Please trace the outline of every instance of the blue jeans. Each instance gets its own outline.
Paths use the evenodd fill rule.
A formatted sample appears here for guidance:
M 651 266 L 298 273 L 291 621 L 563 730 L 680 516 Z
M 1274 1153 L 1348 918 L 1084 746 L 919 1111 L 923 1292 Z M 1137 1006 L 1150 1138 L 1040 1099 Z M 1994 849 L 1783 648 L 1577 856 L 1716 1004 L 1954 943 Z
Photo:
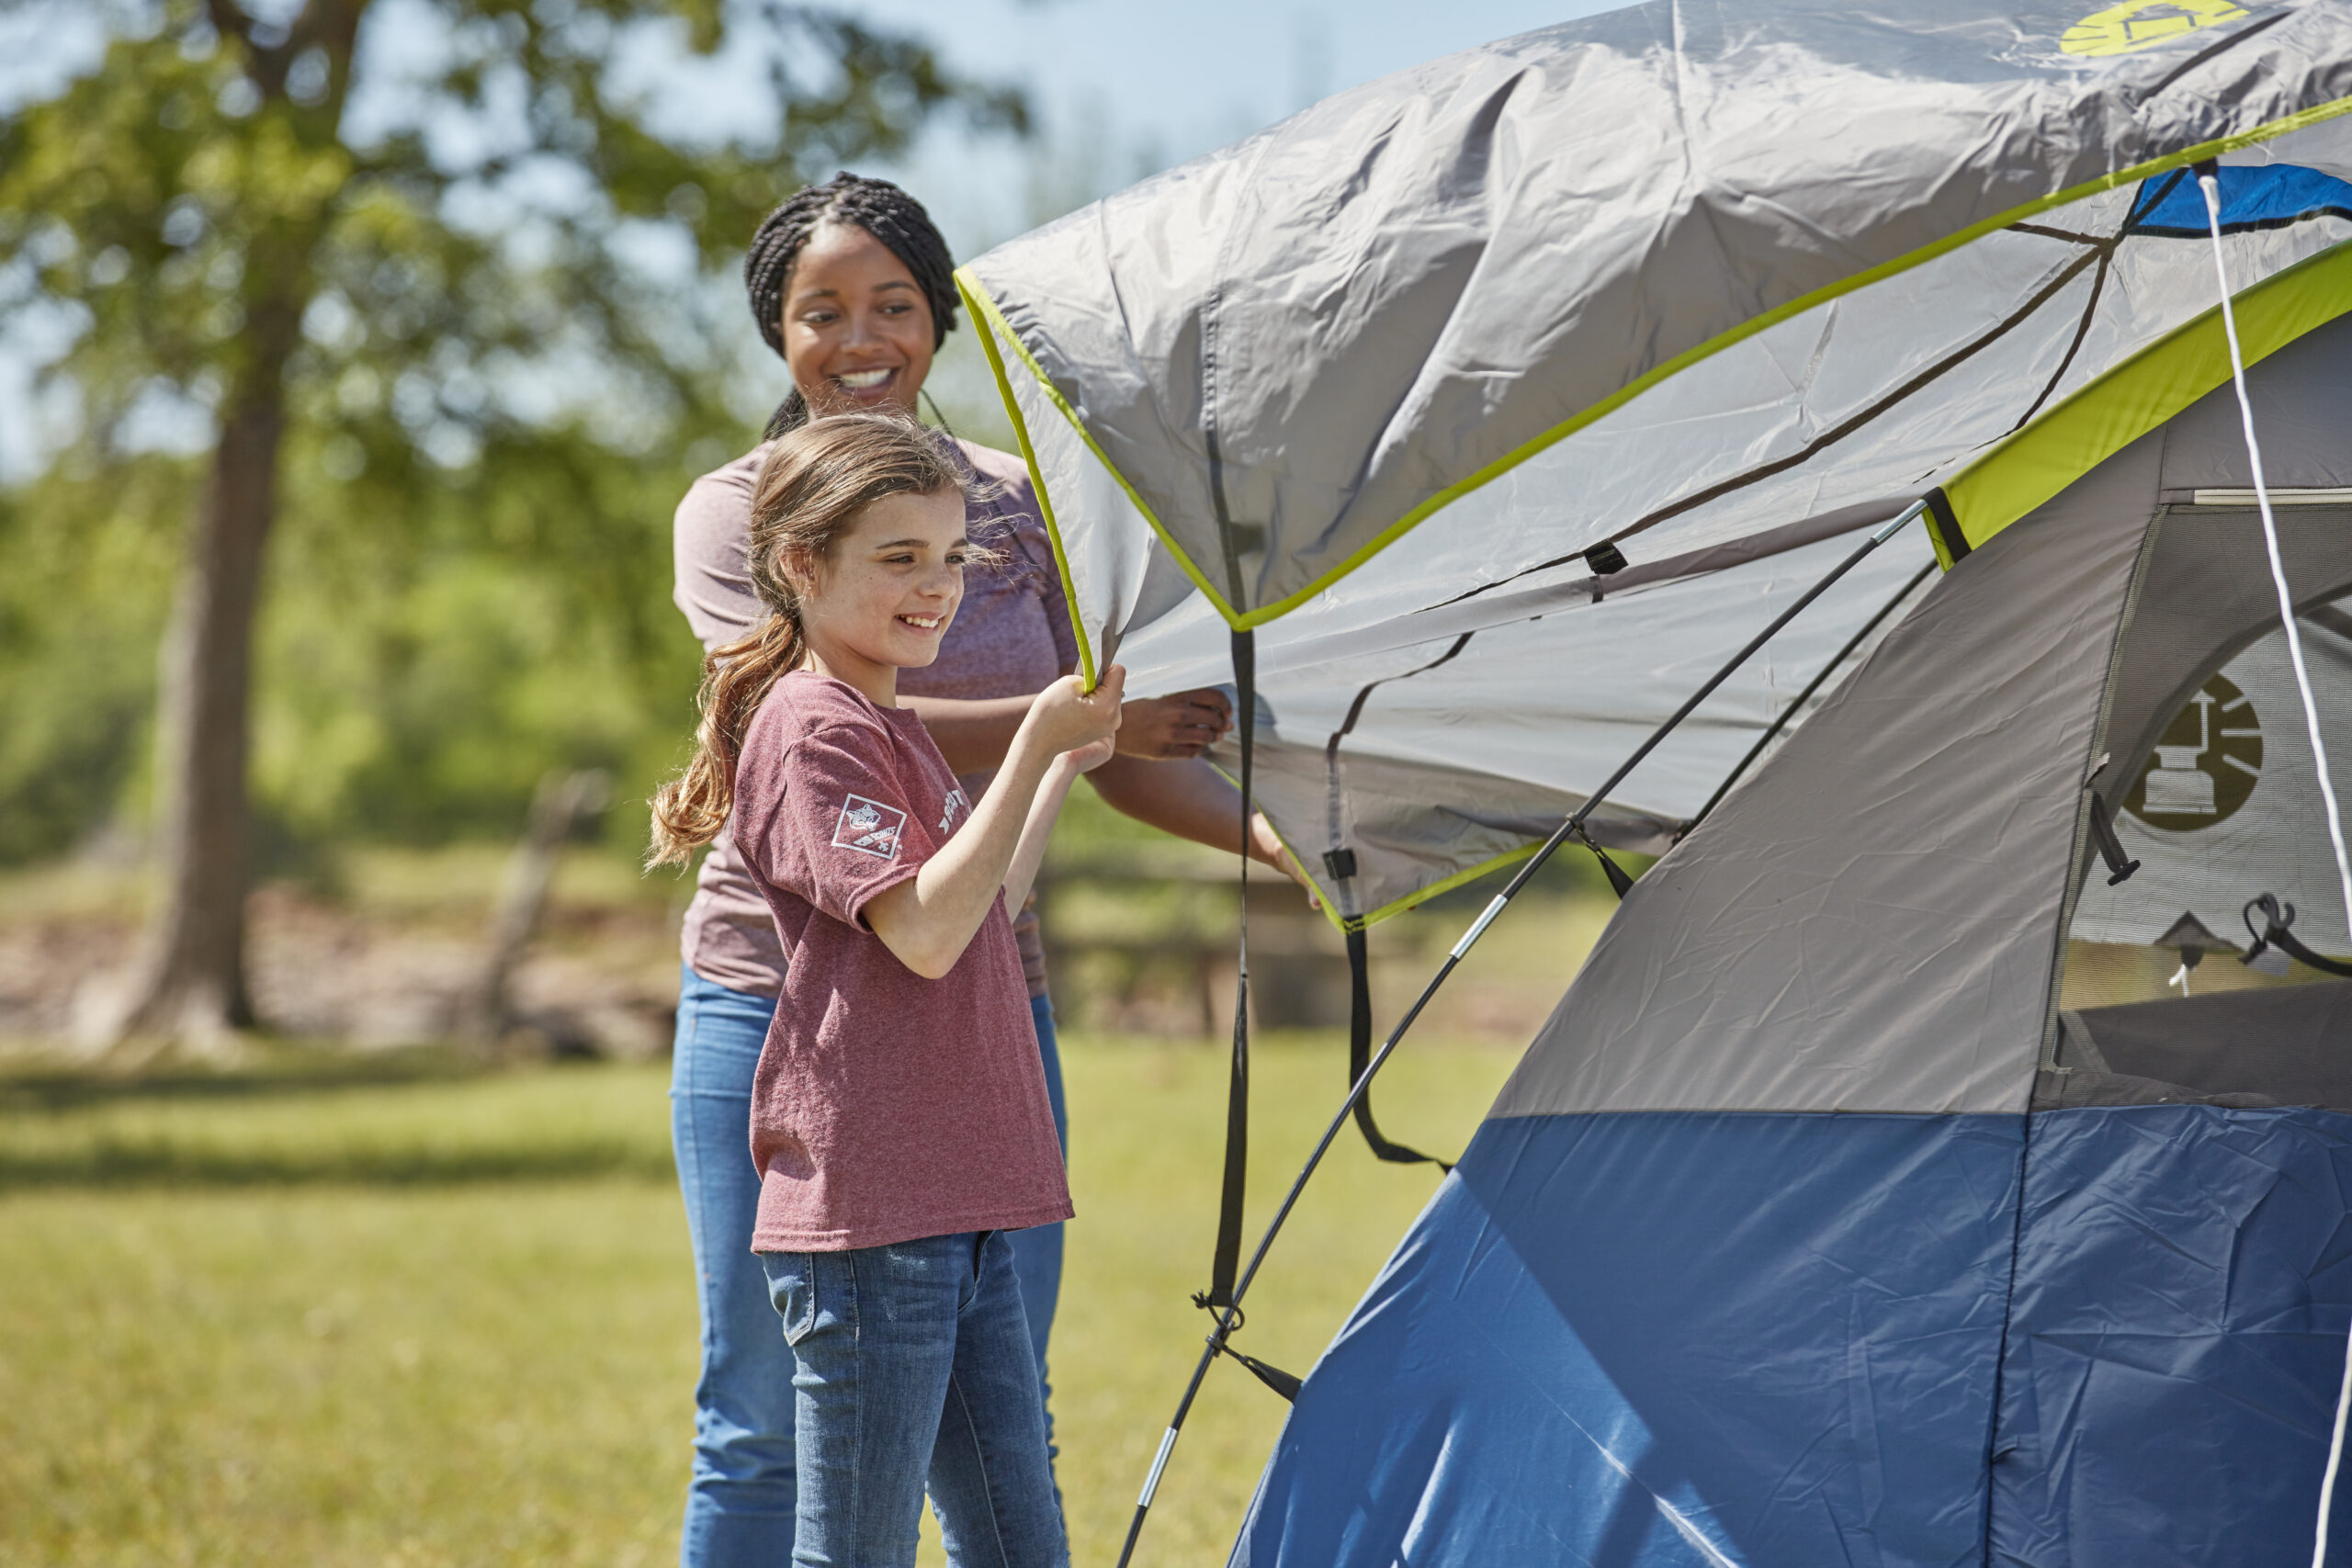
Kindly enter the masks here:
M 922 1500 L 927 1488 L 955 1568 L 1068 1568 L 1068 1550 L 1046 1450 L 1044 1406 L 1009 1237 L 1000 1231 L 934 1236 L 857 1250 L 762 1255 L 775 1305 L 794 1356 L 798 1497 L 793 1563 L 811 1568 L 913 1568 Z
M 702 1362 L 696 1394 L 695 1456 L 681 1548 L 683 1568 L 738 1568 L 783 1562 L 791 1553 L 796 1513 L 794 1358 L 782 1335 L 760 1260 L 750 1250 L 760 1183 L 749 1154 L 749 1107 L 754 1072 L 775 1000 L 717 986 L 686 969 L 682 977 L 672 1085 L 673 1149 L 689 1224 L 701 1307 Z M 1061 1268 L 1063 1226 L 1057 1224 L 1008 1234 L 1041 1388 Z M 1067 1143 L 1064 1098 L 1050 1003 L 1039 997 L 1032 1006 L 1055 1120 Z

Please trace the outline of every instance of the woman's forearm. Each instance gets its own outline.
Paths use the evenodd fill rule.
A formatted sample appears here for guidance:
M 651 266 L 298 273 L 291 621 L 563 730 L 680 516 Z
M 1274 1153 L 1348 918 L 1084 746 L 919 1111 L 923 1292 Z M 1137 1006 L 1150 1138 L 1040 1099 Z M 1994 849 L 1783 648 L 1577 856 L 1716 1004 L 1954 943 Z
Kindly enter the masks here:
M 1034 698 L 1026 696 L 980 700 L 901 695 L 899 702 L 917 714 L 954 772 L 963 774 L 992 770 L 1002 764 Z
M 1105 802 L 1123 813 L 1175 835 L 1229 852 L 1238 852 L 1243 845 L 1240 793 L 1209 764 L 1201 761 L 1150 761 L 1122 756 L 1114 758 L 1088 775 Z M 1257 859 L 1268 860 L 1261 846 L 1252 843 L 1249 852 Z

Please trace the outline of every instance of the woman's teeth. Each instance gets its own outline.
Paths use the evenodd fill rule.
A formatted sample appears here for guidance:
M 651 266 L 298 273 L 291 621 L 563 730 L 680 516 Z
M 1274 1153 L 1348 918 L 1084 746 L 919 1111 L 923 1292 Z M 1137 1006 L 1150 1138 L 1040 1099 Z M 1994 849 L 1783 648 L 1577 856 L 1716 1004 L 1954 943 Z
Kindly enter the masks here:
M 843 373 L 835 378 L 842 386 L 854 389 L 868 389 L 883 385 L 893 373 L 888 367 L 876 370 Z

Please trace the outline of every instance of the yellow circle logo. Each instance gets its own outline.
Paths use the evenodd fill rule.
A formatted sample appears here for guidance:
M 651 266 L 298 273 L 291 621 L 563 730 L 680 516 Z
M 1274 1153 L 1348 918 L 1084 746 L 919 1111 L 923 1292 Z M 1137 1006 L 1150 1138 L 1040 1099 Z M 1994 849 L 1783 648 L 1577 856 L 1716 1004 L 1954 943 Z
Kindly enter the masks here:
M 2059 42 L 2064 53 L 2087 56 L 2108 56 L 2133 52 L 2181 35 L 2246 17 L 2249 10 L 2231 0 L 2129 0 L 2086 16 L 2067 30 Z

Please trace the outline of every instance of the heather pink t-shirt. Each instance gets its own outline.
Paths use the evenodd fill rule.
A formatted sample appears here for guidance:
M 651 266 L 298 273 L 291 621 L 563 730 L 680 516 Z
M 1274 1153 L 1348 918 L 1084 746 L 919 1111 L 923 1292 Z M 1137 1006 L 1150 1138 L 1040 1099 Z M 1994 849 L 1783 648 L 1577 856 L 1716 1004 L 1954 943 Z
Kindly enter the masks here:
M 772 913 L 785 955 L 780 1001 L 755 1074 L 751 1120 L 752 1155 L 762 1176 L 753 1251 L 835 1251 L 975 1230 L 1024 1228 L 1070 1218 L 1072 1212 L 1012 924 L 1000 897 L 952 971 L 936 981 L 917 976 L 863 922 L 866 902 L 915 874 L 970 817 L 972 807 L 926 730 L 911 710 L 881 708 L 842 682 L 804 671 L 782 678 L 749 725 L 737 773 L 734 829 L 742 861 Z
M 1057 572 L 1023 464 L 1012 456 L 959 440 L 955 446 L 983 481 L 988 493 L 967 506 L 967 531 L 1004 554 L 1002 566 L 967 570 L 964 599 L 932 666 L 901 671 L 899 690 L 908 695 L 983 699 L 1032 694 L 1077 665 L 1076 647 Z M 740 637 L 766 616 L 745 570 L 752 494 L 768 447 L 764 445 L 696 480 L 675 512 L 673 599 L 707 649 Z M 682 933 L 683 957 L 696 976 L 733 989 L 765 996 L 778 995 L 781 952 L 766 909 L 729 836 L 722 834 L 704 859 Z M 1030 995 L 1046 992 L 1043 947 L 1034 909 L 1023 909 L 1014 922 Z M 992 774 L 979 772 L 960 780 L 968 799 L 978 801 Z

